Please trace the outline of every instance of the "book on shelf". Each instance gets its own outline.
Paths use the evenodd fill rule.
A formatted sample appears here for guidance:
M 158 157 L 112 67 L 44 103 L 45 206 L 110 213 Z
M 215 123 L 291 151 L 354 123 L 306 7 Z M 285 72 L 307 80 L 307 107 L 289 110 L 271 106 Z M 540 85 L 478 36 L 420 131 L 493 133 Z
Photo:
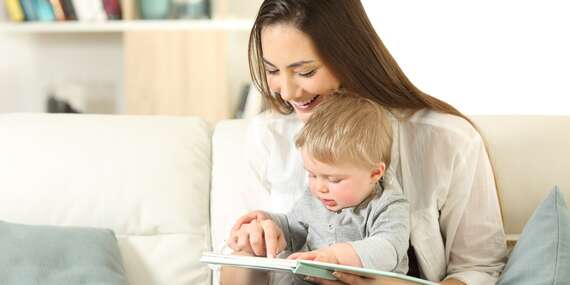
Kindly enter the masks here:
M 38 19 L 33 1 L 34 0 L 20 0 L 20 3 L 25 16 L 25 20 L 28 21 L 37 21 Z
M 53 21 L 55 20 L 55 16 L 52 7 L 52 5 L 49 0 L 36 0 L 32 2 L 34 3 L 33 4 L 38 22 L 39 21 Z
M 122 18 L 121 7 L 119 0 L 103 0 L 103 7 L 108 19 L 111 20 L 117 20 Z
M 0 9 L 1 10 L 5 9 L 5 11 L 1 11 L 2 13 L 1 17 L 2 16 L 6 15 L 11 21 L 18 22 L 24 21 L 25 19 L 24 13 L 19 0 L 6 0 L 2 1 L 4 2 Z
M 11 22 L 19 22 L 26 21 L 30 22 L 35 21 L 49 22 L 56 21 L 71 21 L 75 20 L 86 21 L 95 21 L 118 20 L 122 18 L 121 0 L 3 0 L 1 7 L 7 11 L 0 11 L 2 17 L 5 13 Z
M 102 0 L 94 1 L 76 0 L 72 0 L 73 5 L 75 9 L 75 12 L 79 21 L 103 21 L 107 19 L 103 5 Z
M 211 252 L 205 252 L 200 259 L 201 263 L 206 263 L 211 265 L 239 267 L 259 270 L 283 272 L 306 276 L 310 276 L 330 280 L 336 280 L 336 277 L 331 274 L 335 271 L 354 274 L 365 277 L 378 278 L 388 278 L 397 279 L 410 282 L 414 284 L 431 285 L 437 285 L 437 283 L 397 273 L 371 269 L 342 265 L 314 261 L 306 260 L 293 260 L 278 258 L 271 258 L 219 254 Z
M 60 2 L 65 16 L 66 21 L 67 20 L 77 20 L 77 16 L 73 4 L 72 0 L 55 0 Z
M 62 4 L 62 1 L 58 0 L 50 0 L 54 17 L 57 21 L 63 21 L 66 19 Z

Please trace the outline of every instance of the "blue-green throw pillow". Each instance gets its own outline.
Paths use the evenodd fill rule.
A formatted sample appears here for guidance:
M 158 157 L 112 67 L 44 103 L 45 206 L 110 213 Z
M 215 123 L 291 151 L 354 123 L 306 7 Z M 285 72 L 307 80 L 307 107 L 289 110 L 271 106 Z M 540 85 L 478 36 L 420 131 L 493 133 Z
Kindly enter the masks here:
M 556 186 L 535 211 L 525 226 L 520 238 L 512 252 L 506 267 L 497 285 L 524 285 L 528 284 L 537 285 L 545 284 L 552 285 L 570 284 L 570 214 L 562 194 Z
M 115 236 L 111 230 L 105 229 L 72 227 L 38 226 L 15 224 L 0 221 L 0 284 L 7 285 L 33 285 L 40 284 L 44 285 L 87 284 L 102 284 L 123 285 L 128 283 Z

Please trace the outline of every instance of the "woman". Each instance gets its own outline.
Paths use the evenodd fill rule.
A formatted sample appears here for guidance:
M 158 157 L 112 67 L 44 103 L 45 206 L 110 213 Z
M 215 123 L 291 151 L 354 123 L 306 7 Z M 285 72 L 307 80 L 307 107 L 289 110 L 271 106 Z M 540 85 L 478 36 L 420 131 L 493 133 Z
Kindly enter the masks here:
M 369 21 L 359 0 L 265 0 L 261 6 L 250 36 L 249 50 L 250 68 L 253 79 L 272 111 L 255 118 L 250 128 L 251 149 L 255 151 L 250 156 L 255 188 L 270 195 L 271 210 L 286 212 L 306 187 L 305 174 L 293 141 L 296 133 L 322 100 L 334 100 L 333 91 L 342 88 L 371 99 L 391 111 L 394 137 L 391 163 L 386 172 L 385 182 L 401 189 L 409 199 L 411 211 L 410 268 L 415 264 L 419 270 L 411 273 L 442 284 L 494 284 L 504 266 L 506 255 L 506 246 L 493 171 L 483 140 L 471 121 L 449 104 L 423 93 L 409 81 L 382 43 Z M 249 237 L 259 235 L 262 217 L 242 217 L 231 232 L 230 244 L 237 254 L 273 255 L 262 239 L 249 244 Z M 243 278 L 264 278 L 259 274 L 226 268 L 222 271 L 222 283 L 227 284 L 250 283 Z M 372 280 L 344 274 L 340 279 L 347 284 L 406 284 L 395 280 Z M 321 280 L 311 280 L 320 284 L 345 284 Z

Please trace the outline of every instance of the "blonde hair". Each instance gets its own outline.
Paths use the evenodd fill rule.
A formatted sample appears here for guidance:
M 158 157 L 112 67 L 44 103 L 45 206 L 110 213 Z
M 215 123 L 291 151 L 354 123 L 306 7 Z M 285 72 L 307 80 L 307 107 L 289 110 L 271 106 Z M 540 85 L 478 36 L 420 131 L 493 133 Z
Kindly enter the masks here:
M 389 167 L 392 141 L 392 129 L 385 110 L 382 106 L 371 100 L 345 91 L 339 91 L 327 96 L 326 100 L 321 103 L 310 117 L 295 142 L 297 147 L 301 148 L 317 160 L 324 163 L 349 163 L 355 166 L 370 169 L 376 168 L 382 163 Z

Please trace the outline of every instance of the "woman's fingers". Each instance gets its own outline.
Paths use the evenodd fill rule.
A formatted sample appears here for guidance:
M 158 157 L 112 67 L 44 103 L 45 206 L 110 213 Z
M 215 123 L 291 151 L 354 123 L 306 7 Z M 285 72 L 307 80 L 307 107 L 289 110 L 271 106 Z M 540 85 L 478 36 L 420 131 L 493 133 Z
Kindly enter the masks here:
M 345 285 L 349 284 L 353 285 L 353 283 L 347 283 L 340 281 L 336 281 L 323 279 L 312 277 L 306 277 L 305 280 L 310 282 L 314 284 L 325 285 Z M 355 284 L 357 284 L 356 282 Z
M 243 224 L 247 224 L 254 220 L 259 220 L 268 219 L 269 217 L 265 212 L 261 211 L 252 211 L 240 217 L 235 223 L 231 231 L 232 233 L 239 230 Z
M 250 235 L 248 230 L 248 224 L 247 224 L 242 225 L 242 226 L 238 232 L 237 236 L 236 247 L 231 249 L 240 251 L 244 251 L 249 252 L 254 254 L 254 252 L 250 245 Z
M 369 283 L 365 283 L 366 281 L 370 282 L 371 279 L 365 279 L 359 276 L 351 274 L 339 272 L 334 272 L 333 274 L 338 280 L 344 282 L 342 283 L 358 285 L 371 284 Z

